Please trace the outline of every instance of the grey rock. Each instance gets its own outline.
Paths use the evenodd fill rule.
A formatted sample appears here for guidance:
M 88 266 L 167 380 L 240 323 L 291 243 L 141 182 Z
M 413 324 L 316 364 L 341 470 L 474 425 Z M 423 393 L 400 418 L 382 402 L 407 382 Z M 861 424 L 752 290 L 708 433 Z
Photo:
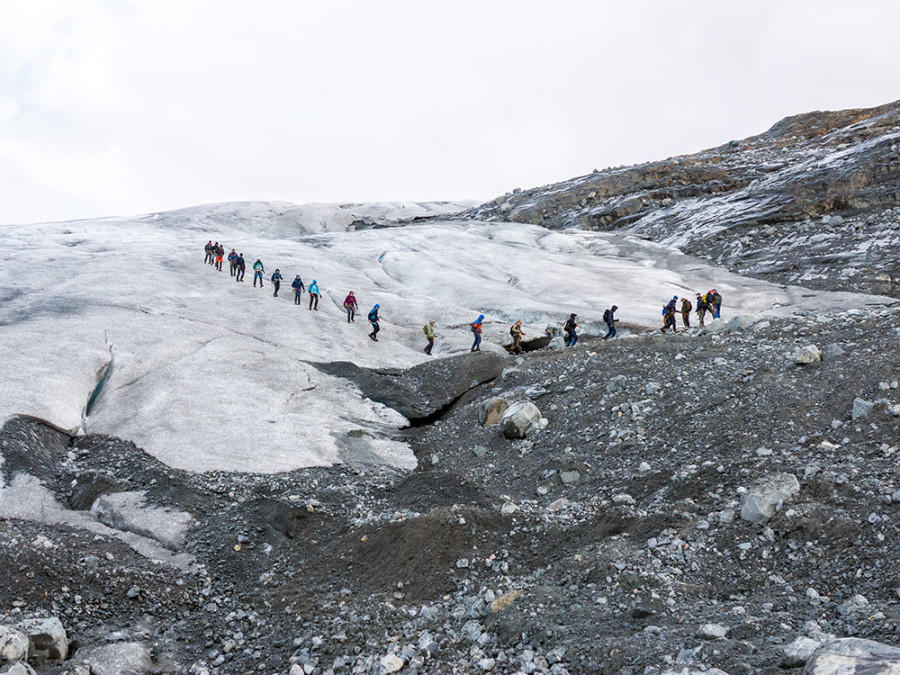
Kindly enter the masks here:
M 500 422 L 502 429 L 504 435 L 509 438 L 518 439 L 524 438 L 532 426 L 541 420 L 541 413 L 537 406 L 529 401 L 516 403 L 509 407 L 503 415 Z
M 581 473 L 577 470 L 571 470 L 567 471 L 561 471 L 559 475 L 562 482 L 567 484 L 574 483 L 578 482 L 581 477 Z
M 76 665 L 84 665 L 89 666 L 92 675 L 122 675 L 126 673 L 141 673 L 150 672 L 155 667 L 150 657 L 150 649 L 147 645 L 136 642 L 121 642 L 95 647 L 84 647 L 76 653 Z
M 784 658 L 783 663 L 784 667 L 793 668 L 803 666 L 814 652 L 821 646 L 821 642 L 810 638 L 801 636 L 787 645 L 783 647 Z
M 0 669 L 0 675 L 37 675 L 36 671 L 26 662 L 19 661 L 10 664 Z
M 565 341 L 562 336 L 552 337 L 548 345 L 548 349 L 554 351 L 565 350 Z
M 9 626 L 0 626 L 0 663 L 7 663 L 26 659 L 28 655 L 29 645 L 29 638 L 22 632 Z
M 698 634 L 699 637 L 706 640 L 715 640 L 724 639 L 730 629 L 719 624 L 708 623 L 710 624 L 705 624 L 699 629 Z
M 759 317 L 755 315 L 741 315 L 731 318 L 726 324 L 729 332 L 739 332 L 747 329 L 760 321 Z
M 900 648 L 869 640 L 854 638 L 845 638 L 825 642 L 809 659 L 803 672 L 807 675 L 849 675 L 854 673 L 870 675 L 894 675 L 900 671 Z
M 825 346 L 821 351 L 822 360 L 825 361 L 832 360 L 846 354 L 845 350 L 838 343 L 832 343 Z
M 611 378 L 607 381 L 606 388 L 607 393 L 623 392 L 628 381 L 628 377 L 624 375 L 618 375 Z
M 44 619 L 31 619 L 20 623 L 16 626 L 27 636 L 31 643 L 32 653 L 43 661 L 60 663 L 66 660 L 68 653 L 68 642 L 66 630 L 58 618 L 53 617 Z
M 780 510 L 783 504 L 799 492 L 800 487 L 798 479 L 793 474 L 783 473 L 767 476 L 761 479 L 745 494 L 741 509 L 741 518 L 752 523 L 762 523 L 772 517 L 776 511 Z
M 794 363 L 798 365 L 804 365 L 822 361 L 822 356 L 820 351 L 816 345 L 809 345 L 794 352 L 791 357 Z
M 110 527 L 144 536 L 155 540 L 168 549 L 175 551 L 180 550 L 185 530 L 195 521 L 189 513 L 154 507 L 145 504 L 145 493 L 140 491 L 131 491 L 104 495 L 97 498 L 92 505 L 90 512 L 97 520 Z
M 858 397 L 853 402 L 851 418 L 854 421 L 871 413 L 874 407 L 875 403 Z

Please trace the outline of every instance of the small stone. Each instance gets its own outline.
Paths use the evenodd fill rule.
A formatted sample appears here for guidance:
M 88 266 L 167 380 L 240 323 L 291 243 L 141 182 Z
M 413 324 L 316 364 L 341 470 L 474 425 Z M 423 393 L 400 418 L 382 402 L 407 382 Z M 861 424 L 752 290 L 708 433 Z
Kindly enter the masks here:
M 399 672 L 405 665 L 403 660 L 394 654 L 390 654 L 380 658 L 380 663 L 383 669 L 383 673 L 387 674 Z
M 614 495 L 612 499 L 614 503 L 619 504 L 629 505 L 633 505 L 636 503 L 634 498 L 631 495 L 623 493 L 624 494 L 620 494 Z
M 875 403 L 863 399 L 858 397 L 854 400 L 851 415 L 851 419 L 854 421 L 871 413 L 874 407 Z
M 699 637 L 706 640 L 716 640 L 723 639 L 727 634 L 729 629 L 727 627 L 717 624 L 710 623 L 702 626 L 698 633 Z
M 820 350 L 814 345 L 809 345 L 795 352 L 792 356 L 793 362 L 798 365 L 804 365 L 822 361 L 822 356 Z
M 578 470 L 560 471 L 560 477 L 561 481 L 565 484 L 569 484 L 578 482 L 581 478 L 581 474 Z

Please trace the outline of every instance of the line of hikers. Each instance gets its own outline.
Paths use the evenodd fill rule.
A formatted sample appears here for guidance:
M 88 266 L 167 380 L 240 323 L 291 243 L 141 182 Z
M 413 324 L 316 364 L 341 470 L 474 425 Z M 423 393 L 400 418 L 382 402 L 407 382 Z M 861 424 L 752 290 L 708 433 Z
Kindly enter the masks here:
M 665 332 L 670 326 L 674 334 L 678 332 L 676 328 L 676 303 L 681 300 L 680 310 L 684 329 L 690 328 L 690 313 L 694 308 L 690 300 L 686 297 L 679 298 L 676 294 L 662 309 L 663 323 L 661 332 Z M 720 318 L 722 295 L 715 289 L 711 289 L 704 294 L 696 293 L 696 309 L 699 319 L 699 325 L 703 328 L 706 314 L 710 313 L 714 319 Z

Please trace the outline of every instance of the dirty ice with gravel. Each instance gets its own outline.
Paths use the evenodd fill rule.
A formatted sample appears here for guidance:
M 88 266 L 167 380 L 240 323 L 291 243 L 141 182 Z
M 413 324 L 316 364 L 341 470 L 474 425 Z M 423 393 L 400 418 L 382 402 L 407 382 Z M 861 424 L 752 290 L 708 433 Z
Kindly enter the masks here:
M 471 204 L 435 203 L 297 206 L 278 202 L 213 205 L 137 217 L 1 227 L 6 259 L 0 270 L 0 340 L 5 374 L 0 383 L 0 425 L 13 416 L 33 416 L 69 433 L 105 433 L 129 440 L 172 467 L 193 471 L 274 472 L 339 463 L 381 463 L 411 469 L 417 461 L 407 445 L 391 437 L 407 421 L 397 412 L 363 397 L 351 382 L 321 373 L 313 363 L 348 361 L 367 368 L 409 367 L 426 360 L 422 327 L 431 318 L 437 322 L 435 358 L 468 350 L 471 336 L 466 324 L 485 314 L 485 349 L 502 350 L 510 321 L 524 319 L 526 334 L 537 335 L 575 311 L 587 332 L 599 333 L 604 308 L 617 303 L 622 325 L 651 328 L 660 324 L 660 307 L 670 298 L 716 287 L 724 297 L 723 317 L 741 314 L 778 315 L 824 306 L 878 304 L 881 299 L 777 286 L 729 273 L 662 245 L 623 234 L 549 230 L 524 224 L 443 220 Z M 245 256 L 248 272 L 243 283 L 203 262 L 206 240 L 217 241 Z M 305 285 L 316 279 L 322 293 L 318 312 L 293 303 L 290 283 L 299 274 Z M 381 306 L 382 327 L 378 342 L 369 340 L 366 314 L 376 302 Z M 341 303 L 350 289 L 358 296 L 361 316 L 349 324 Z M 266 267 L 264 288 L 253 288 L 251 265 L 260 258 Z M 269 279 L 277 267 L 285 279 L 277 299 Z

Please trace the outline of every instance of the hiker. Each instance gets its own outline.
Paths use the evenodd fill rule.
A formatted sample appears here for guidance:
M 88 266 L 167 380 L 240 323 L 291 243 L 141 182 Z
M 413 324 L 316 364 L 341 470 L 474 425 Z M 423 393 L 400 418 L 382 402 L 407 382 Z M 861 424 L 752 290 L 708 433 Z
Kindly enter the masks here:
M 234 277 L 236 273 L 236 268 L 237 254 L 233 248 L 226 259 L 229 261 L 230 267 L 230 276 Z
M 484 315 L 480 314 L 478 318 L 470 325 L 470 327 L 474 335 L 474 341 L 471 350 L 473 352 L 480 351 L 480 345 L 482 337 L 482 323 L 484 319 Z
M 715 318 L 718 319 L 720 318 L 720 310 L 722 301 L 722 297 L 716 289 L 712 289 L 712 304 L 714 311 Z
M 244 282 L 245 266 L 245 260 L 241 252 L 236 259 L 236 273 L 235 278 L 236 282 Z
M 702 328 L 704 325 L 704 318 L 709 308 L 708 304 L 706 303 L 705 296 L 702 296 L 699 292 L 696 295 L 696 311 L 698 315 L 699 319 L 699 324 Z
M 522 321 L 518 320 L 510 327 L 510 333 L 513 338 L 513 343 L 509 350 L 511 352 L 515 354 L 521 354 L 523 350 L 520 344 L 522 338 L 525 334 L 522 328 Z
M 254 276 L 253 279 L 253 286 L 256 287 L 256 282 L 258 278 L 260 284 L 260 288 L 263 288 L 263 282 L 264 266 L 259 257 L 256 262 L 253 263 Z
M 692 310 L 692 304 L 686 296 L 681 299 L 681 306 L 680 310 L 682 317 L 684 329 L 690 328 L 690 313 Z
M 216 254 L 215 261 L 215 266 L 218 271 L 222 271 L 224 253 L 225 253 L 223 245 L 219 245 L 214 253 Z
M 213 245 L 210 239 L 204 247 L 205 251 L 204 263 L 208 263 L 211 262 L 213 255 L 212 251 L 213 249 Z
M 373 329 L 369 336 L 374 341 L 378 342 L 377 335 L 380 329 L 379 320 L 379 315 L 378 311 L 381 306 L 376 303 L 368 315 L 368 320 Z
M 664 324 L 660 331 L 665 332 L 668 327 L 672 327 L 673 333 L 677 333 L 675 319 L 676 303 L 678 299 L 678 296 L 674 296 L 663 308 L 662 312 L 664 319 Z
M 432 355 L 432 351 L 434 343 L 435 337 L 434 330 L 435 320 L 431 320 L 422 328 L 428 341 L 428 345 L 424 348 L 424 352 L 429 355 Z
M 578 325 L 576 321 L 577 314 L 572 313 L 564 325 L 564 329 L 566 336 L 565 344 L 567 347 L 576 345 L 577 339 L 576 329 Z
M 294 305 L 299 305 L 302 303 L 300 301 L 302 293 L 305 289 L 305 287 L 299 275 L 297 275 L 292 283 L 292 287 L 294 290 Z
M 278 298 L 278 292 L 280 288 L 280 284 L 283 279 L 279 269 L 277 267 L 275 271 L 271 277 L 271 281 L 274 286 L 274 291 L 273 296 Z
M 318 310 L 318 302 L 320 295 L 319 288 L 315 279 L 309 284 L 307 290 L 310 296 L 309 310 Z
M 350 290 L 343 303 L 343 307 L 347 310 L 347 318 L 348 322 L 355 322 L 355 315 L 358 310 L 357 300 L 353 291 Z
M 210 253 L 208 261 L 210 265 L 215 265 L 215 257 L 217 253 L 219 247 L 219 243 L 215 242 L 210 249 Z
M 603 315 L 603 320 L 608 327 L 608 333 L 602 338 L 605 340 L 612 337 L 615 337 L 617 332 L 615 326 L 618 321 L 619 320 L 614 318 L 614 313 L 618 308 L 615 304 L 612 307 L 606 310 Z

